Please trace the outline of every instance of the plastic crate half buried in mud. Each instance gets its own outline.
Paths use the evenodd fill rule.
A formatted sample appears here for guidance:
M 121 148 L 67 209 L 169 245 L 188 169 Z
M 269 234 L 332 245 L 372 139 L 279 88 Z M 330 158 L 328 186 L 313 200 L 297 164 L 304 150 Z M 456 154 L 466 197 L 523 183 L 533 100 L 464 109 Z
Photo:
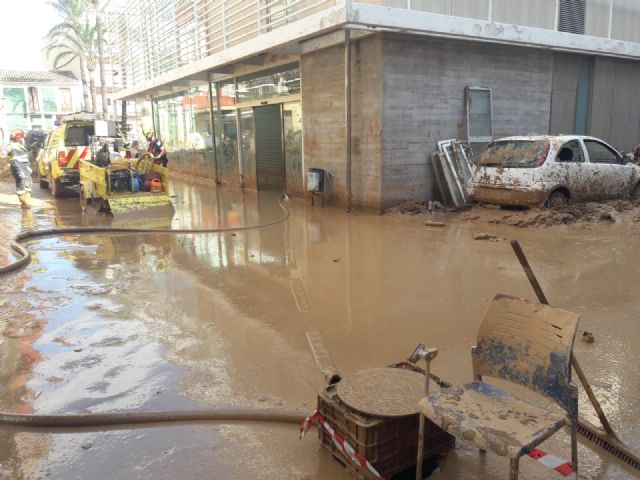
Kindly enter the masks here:
M 340 435 L 386 479 L 391 479 L 396 475 L 415 466 L 417 454 L 417 445 L 419 422 L 418 414 L 399 417 L 379 417 L 358 412 L 352 409 L 340 399 L 334 384 L 319 392 L 317 411 L 334 430 Z M 424 450 L 426 458 L 444 454 L 455 445 L 455 438 L 425 418 Z M 376 480 L 374 476 L 364 469 L 355 466 L 342 455 L 325 429 L 318 428 L 322 449 L 347 468 L 353 479 Z

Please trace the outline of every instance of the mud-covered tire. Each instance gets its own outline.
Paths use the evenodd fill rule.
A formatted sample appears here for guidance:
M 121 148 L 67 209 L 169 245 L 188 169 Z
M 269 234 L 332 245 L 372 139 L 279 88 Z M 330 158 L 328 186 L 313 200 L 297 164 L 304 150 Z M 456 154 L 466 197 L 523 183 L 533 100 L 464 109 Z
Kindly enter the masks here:
M 640 199 L 640 183 L 639 183 L 635 185 L 630 194 L 630 198 L 633 200 L 635 200 Z
M 569 203 L 569 197 L 565 193 L 560 190 L 555 190 L 550 194 L 546 203 L 548 209 L 552 209 L 561 207 Z

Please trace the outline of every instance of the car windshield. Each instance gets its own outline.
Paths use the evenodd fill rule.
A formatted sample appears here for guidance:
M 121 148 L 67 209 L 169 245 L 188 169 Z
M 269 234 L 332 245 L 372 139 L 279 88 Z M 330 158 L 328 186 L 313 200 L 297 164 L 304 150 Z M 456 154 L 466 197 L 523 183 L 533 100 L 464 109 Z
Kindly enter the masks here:
M 65 144 L 70 147 L 77 146 L 89 146 L 89 137 L 94 135 L 94 126 L 68 126 L 66 134 Z
M 548 140 L 504 140 L 491 143 L 484 151 L 481 155 L 477 163 L 479 165 L 512 168 L 531 168 L 539 166 L 544 163 L 549 148 L 549 144 Z

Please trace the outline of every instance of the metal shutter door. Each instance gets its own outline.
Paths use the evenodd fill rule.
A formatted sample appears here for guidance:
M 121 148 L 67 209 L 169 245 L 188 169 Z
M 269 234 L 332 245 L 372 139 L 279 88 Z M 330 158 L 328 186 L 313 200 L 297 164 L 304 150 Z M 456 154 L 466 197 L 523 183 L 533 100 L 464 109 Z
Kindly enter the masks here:
M 282 139 L 282 130 L 281 107 L 279 104 L 259 107 L 255 108 L 255 123 L 256 129 L 255 133 L 256 143 L 256 164 L 258 189 L 284 189 L 284 157 Z

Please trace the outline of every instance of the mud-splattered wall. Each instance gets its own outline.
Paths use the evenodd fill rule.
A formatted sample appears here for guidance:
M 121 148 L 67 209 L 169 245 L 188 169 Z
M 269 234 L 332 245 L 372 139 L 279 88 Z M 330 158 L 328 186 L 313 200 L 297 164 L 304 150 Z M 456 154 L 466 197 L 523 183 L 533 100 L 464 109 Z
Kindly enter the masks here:
M 301 58 L 304 168 L 322 168 L 330 170 L 333 174 L 328 198 L 332 204 L 342 205 L 346 204 L 346 181 L 344 75 L 344 49 L 342 45 L 305 55 Z M 381 201 L 380 179 L 382 138 L 381 133 L 382 83 L 382 35 L 374 35 L 352 43 L 352 204 L 378 209 Z
M 197 178 L 202 183 L 209 183 L 215 186 L 215 175 L 213 153 L 211 150 L 179 150 L 174 152 L 168 152 L 169 164 L 170 172 Z
M 552 72 L 552 53 L 542 50 L 450 40 L 388 34 L 384 38 L 384 96 L 382 188 L 383 207 L 409 199 L 427 200 L 435 197 L 433 176 L 430 157 L 437 147 L 437 141 L 452 138 L 466 138 L 465 86 L 491 87 L 493 102 L 493 137 L 531 133 L 548 133 L 549 125 Z

